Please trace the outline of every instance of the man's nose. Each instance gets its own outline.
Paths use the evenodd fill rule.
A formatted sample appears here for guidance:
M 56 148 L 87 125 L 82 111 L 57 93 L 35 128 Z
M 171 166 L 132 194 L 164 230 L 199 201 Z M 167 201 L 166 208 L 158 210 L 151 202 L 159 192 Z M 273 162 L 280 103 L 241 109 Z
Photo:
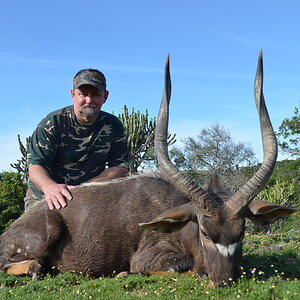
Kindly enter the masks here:
M 85 98 L 85 102 L 90 103 L 94 102 L 93 101 L 93 99 L 91 98 L 93 98 L 91 94 L 88 94 Z

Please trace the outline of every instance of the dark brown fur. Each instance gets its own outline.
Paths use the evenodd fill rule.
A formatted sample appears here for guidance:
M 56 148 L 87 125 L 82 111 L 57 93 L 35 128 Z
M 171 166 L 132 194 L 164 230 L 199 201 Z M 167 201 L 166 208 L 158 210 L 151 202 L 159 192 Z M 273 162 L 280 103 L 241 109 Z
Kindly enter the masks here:
M 164 211 L 188 201 L 166 181 L 152 176 L 134 176 L 129 178 L 113 181 L 109 184 L 89 185 L 82 186 L 72 190 L 73 200 L 69 201 L 67 208 L 57 211 L 48 209 L 45 201 L 39 203 L 9 227 L 2 235 L 0 239 L 0 268 L 12 262 L 30 259 L 37 259 L 41 264 L 51 267 L 55 266 L 62 272 L 71 270 L 90 274 L 94 276 L 107 275 L 129 270 L 132 258 L 137 259 L 136 251 L 150 240 L 154 244 L 163 237 L 162 245 L 172 245 L 178 240 L 178 233 L 168 236 L 163 234 L 146 232 L 137 225 L 141 222 L 149 221 Z M 173 266 L 177 270 L 187 270 L 193 266 L 191 258 L 186 257 L 190 262 L 184 263 L 185 267 Z M 162 246 L 162 251 L 171 251 L 173 246 L 168 250 Z M 153 269 L 161 270 L 162 264 Z M 183 252 L 179 245 L 178 252 Z

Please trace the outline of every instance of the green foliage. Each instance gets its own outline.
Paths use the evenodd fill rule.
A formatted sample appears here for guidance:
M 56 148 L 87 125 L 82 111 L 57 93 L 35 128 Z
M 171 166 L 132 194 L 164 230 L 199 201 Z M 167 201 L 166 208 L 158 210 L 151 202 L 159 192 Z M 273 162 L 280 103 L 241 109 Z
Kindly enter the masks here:
M 285 205 L 290 206 L 296 207 L 300 207 L 300 159 L 295 160 L 285 160 L 276 162 L 275 168 L 271 178 L 261 193 L 264 193 L 269 200 L 267 200 L 275 203 L 280 204 L 280 194 L 283 193 L 282 198 L 283 204 L 285 198 L 287 201 Z M 274 200 L 278 202 L 272 201 L 270 196 L 267 195 L 268 191 L 275 197 Z
M 272 202 L 278 204 L 297 208 L 300 207 L 300 159 L 295 160 L 285 160 L 276 162 L 274 170 L 270 179 L 266 185 L 256 198 L 256 200 L 262 200 Z M 223 173 L 219 172 L 219 176 L 223 185 L 224 185 L 233 192 L 237 190 L 257 172 L 261 164 L 253 166 L 242 167 L 236 170 L 228 170 Z M 192 169 L 188 169 L 183 171 L 187 176 L 198 183 L 203 186 L 208 182 L 211 177 L 213 172 L 205 171 L 199 171 Z
M 265 233 L 253 234 L 246 233 L 244 240 L 243 251 L 244 252 L 243 263 L 244 267 L 248 269 L 255 267 L 258 269 L 263 270 L 266 276 L 271 276 L 275 271 L 278 275 L 283 272 L 286 277 L 291 278 L 295 277 L 300 279 L 300 219 L 299 221 L 300 213 L 299 211 L 289 217 L 285 223 L 278 229 L 271 233 L 263 234 Z
M 290 182 L 286 181 L 284 181 L 276 180 L 274 184 L 270 185 L 263 189 L 257 197 L 256 199 L 258 200 L 262 200 L 274 203 L 279 205 L 286 206 L 290 207 L 295 206 L 299 203 L 296 202 L 298 202 L 295 196 L 296 185 L 294 180 Z
M 272 183 L 277 180 L 286 181 L 290 181 L 294 180 L 297 185 L 298 183 L 298 187 L 300 183 L 300 171 L 299 173 L 300 167 L 300 159 L 295 159 L 297 160 L 285 160 L 276 162 L 276 165 L 271 178 L 270 183 Z
M 154 134 L 156 126 L 156 118 L 149 118 L 148 111 L 144 114 L 139 111 L 135 112 L 133 107 L 130 115 L 128 109 L 125 104 L 123 113 L 118 115 L 119 120 L 120 119 L 124 126 L 127 137 L 127 141 L 129 154 L 130 166 L 130 172 L 137 172 L 139 167 L 144 163 L 151 162 L 155 160 L 153 148 L 154 144 Z M 175 135 L 169 135 L 168 140 L 169 146 L 175 142 Z
M 290 118 L 285 118 L 282 122 L 280 126 L 278 131 L 277 136 L 279 140 L 279 146 L 283 152 L 290 154 L 292 156 L 300 158 L 300 106 L 299 108 L 295 107 L 294 114 L 295 115 Z
M 19 299 L 26 300 L 33 299 L 54 300 L 59 299 L 63 300 L 68 299 L 137 299 L 168 299 L 216 299 L 220 300 L 233 299 L 248 299 L 255 300 L 259 299 L 263 300 L 268 299 L 296 299 L 300 296 L 299 289 L 299 280 L 294 278 L 289 279 L 276 269 L 272 268 L 273 273 L 272 276 L 264 276 L 261 270 L 256 271 L 254 268 L 250 270 L 245 270 L 246 275 L 231 287 L 226 289 L 212 289 L 208 288 L 208 280 L 204 280 L 199 284 L 197 275 L 185 275 L 175 274 L 145 277 L 136 275 L 132 275 L 127 278 L 110 278 L 88 279 L 80 280 L 79 276 L 74 277 L 73 283 L 69 278 L 72 274 L 68 273 L 60 275 L 55 278 L 47 277 L 42 282 L 31 282 L 26 279 L 13 276 L 14 286 L 6 286 L 7 275 L 1 274 L 0 278 L 3 283 L 0 287 L 0 295 L 1 299 Z
M 21 175 L 24 182 L 27 182 L 28 176 L 27 154 L 27 149 L 31 139 L 31 137 L 27 137 L 25 147 L 22 142 L 19 134 L 17 135 L 18 139 L 19 147 L 21 154 L 21 159 L 18 159 L 16 163 L 12 163 L 11 166 L 13 168 L 17 170 Z
M 1 211 L 0 218 L 0 233 L 5 228 L 13 221 L 19 217 L 23 212 L 24 206 L 24 202 L 23 200 L 25 196 L 26 190 L 26 185 L 22 181 L 21 174 L 17 173 L 9 172 L 4 172 L 0 174 L 0 213 Z
M 119 118 L 123 124 L 127 137 L 127 141 L 129 153 L 130 167 L 130 172 L 137 172 L 138 167 L 140 166 L 143 161 L 149 159 L 147 155 L 149 148 L 153 146 L 154 138 L 154 131 L 156 127 L 156 119 L 149 119 L 148 111 L 144 114 L 139 111 L 135 112 L 133 107 L 130 115 L 128 109 L 125 104 L 123 113 L 118 115 Z

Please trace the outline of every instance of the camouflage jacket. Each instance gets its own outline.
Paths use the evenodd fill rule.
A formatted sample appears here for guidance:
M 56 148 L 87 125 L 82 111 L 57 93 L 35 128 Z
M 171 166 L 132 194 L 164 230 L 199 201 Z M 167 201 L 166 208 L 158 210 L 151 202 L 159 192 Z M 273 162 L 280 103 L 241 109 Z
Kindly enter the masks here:
M 71 105 L 48 114 L 39 124 L 32 136 L 28 151 L 28 165 L 40 165 L 46 168 L 53 180 L 58 183 L 64 183 L 70 185 L 77 185 L 100 174 L 104 170 L 106 166 L 111 167 L 116 166 L 128 168 L 128 157 L 126 137 L 124 133 L 124 128 L 120 120 L 115 116 L 105 112 L 100 111 L 98 118 L 92 125 L 86 125 L 81 123 L 76 117 L 74 113 L 73 105 Z M 35 188 L 33 184 L 29 181 L 28 185 L 37 196 L 42 196 L 41 192 Z

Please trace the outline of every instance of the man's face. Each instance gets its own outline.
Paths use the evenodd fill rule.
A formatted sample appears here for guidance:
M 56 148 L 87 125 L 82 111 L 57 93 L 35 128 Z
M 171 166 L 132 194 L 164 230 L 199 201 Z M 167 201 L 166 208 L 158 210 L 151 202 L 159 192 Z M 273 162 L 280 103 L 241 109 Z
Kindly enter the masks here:
M 71 90 L 71 94 L 74 104 L 74 111 L 77 118 L 82 122 L 86 124 L 92 124 L 96 120 L 100 110 L 102 106 L 106 101 L 108 96 L 108 91 L 101 91 L 91 85 L 83 85 L 78 88 Z

